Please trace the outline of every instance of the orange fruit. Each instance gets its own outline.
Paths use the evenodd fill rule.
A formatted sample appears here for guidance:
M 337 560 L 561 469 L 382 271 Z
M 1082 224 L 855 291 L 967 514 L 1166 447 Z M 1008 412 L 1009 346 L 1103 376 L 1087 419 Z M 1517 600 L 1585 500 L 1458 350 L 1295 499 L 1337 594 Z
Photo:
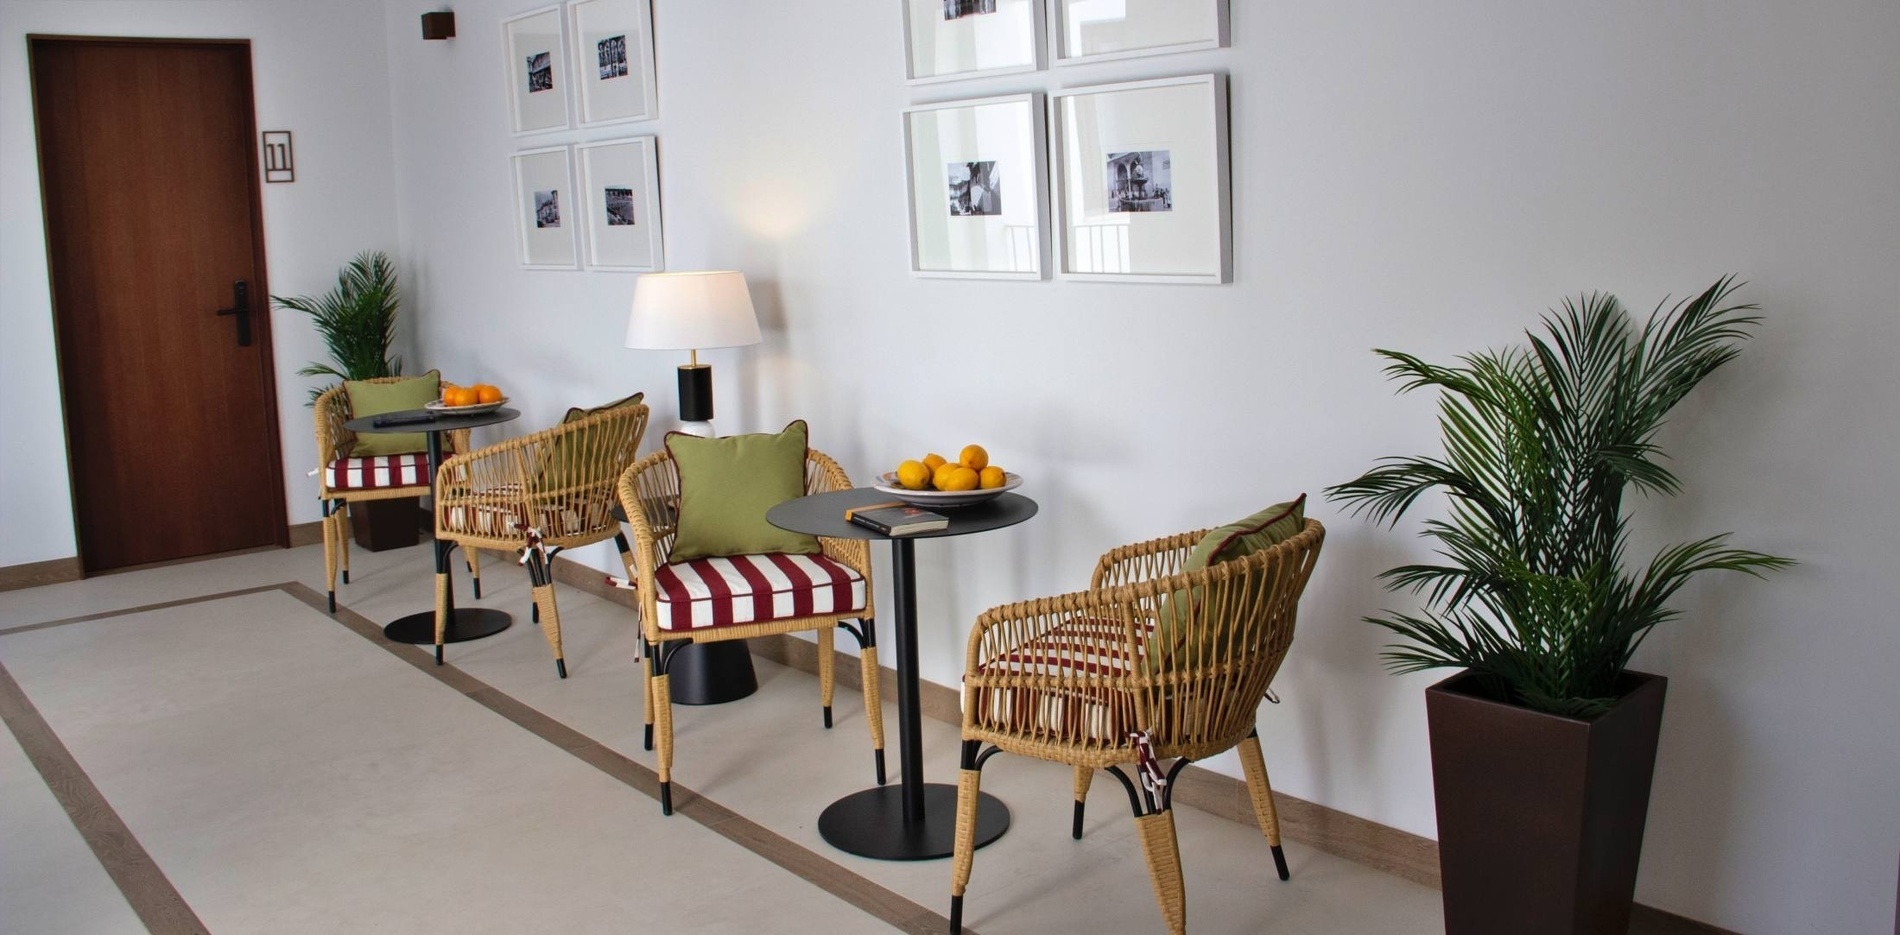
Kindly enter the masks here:
M 978 488 L 979 478 L 978 472 L 968 467 L 960 465 L 948 466 L 947 477 L 938 483 L 939 489 L 946 491 L 968 491 Z
M 485 404 L 501 402 L 502 394 L 498 387 L 487 384 L 478 384 L 475 388 L 477 395 L 478 402 Z
M 939 490 L 947 490 L 952 489 L 946 486 L 949 475 L 962 466 L 952 462 L 946 462 L 935 469 L 932 475 L 932 485 Z
M 988 453 L 982 446 L 973 444 L 964 447 L 960 454 L 958 463 L 975 471 L 980 471 L 988 465 L 989 461 Z
M 899 465 L 895 474 L 899 486 L 911 490 L 922 490 L 929 486 L 931 475 L 930 470 L 921 462 L 914 460 L 906 460 Z
M 933 472 L 939 467 L 946 463 L 948 459 L 939 454 L 933 452 L 927 454 L 921 461 L 927 468 Z
M 477 397 L 474 390 L 466 387 L 453 386 L 443 391 L 443 404 L 450 406 L 464 406 L 471 405 L 477 402 Z
M 995 489 L 1003 486 L 1007 480 L 1005 470 L 992 464 L 983 468 L 979 473 L 979 488 L 984 489 Z

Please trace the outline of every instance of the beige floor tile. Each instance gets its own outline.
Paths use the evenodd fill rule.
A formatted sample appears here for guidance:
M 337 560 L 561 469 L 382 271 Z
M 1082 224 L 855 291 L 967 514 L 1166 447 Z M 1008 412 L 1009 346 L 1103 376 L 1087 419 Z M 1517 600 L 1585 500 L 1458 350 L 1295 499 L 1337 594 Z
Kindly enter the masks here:
M 0 730 L 0 905 L 0 930 L 48 935 L 108 935 L 146 931 L 10 732 Z

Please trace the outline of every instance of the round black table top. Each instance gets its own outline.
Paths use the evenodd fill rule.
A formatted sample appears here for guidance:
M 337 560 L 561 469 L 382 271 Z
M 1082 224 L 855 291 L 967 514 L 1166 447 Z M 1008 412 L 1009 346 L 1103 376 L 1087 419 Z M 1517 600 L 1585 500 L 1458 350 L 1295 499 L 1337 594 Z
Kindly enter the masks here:
M 957 508 L 941 507 L 932 510 L 950 519 L 946 529 L 892 537 L 846 520 L 843 513 L 847 509 L 895 501 L 891 494 L 868 487 L 806 496 L 779 504 L 768 511 L 766 518 L 772 525 L 786 530 L 825 537 L 870 540 L 939 538 L 970 534 L 1012 526 L 1034 517 L 1039 509 L 1035 501 L 1014 493 L 1006 493 L 988 502 Z
M 505 407 L 481 413 L 459 414 L 440 413 L 428 410 L 408 410 L 361 417 L 347 421 L 344 427 L 352 432 L 363 433 L 406 433 L 454 431 L 508 422 L 520 417 L 520 411 Z M 377 421 L 392 416 L 407 417 L 425 415 L 432 417 L 427 421 L 403 422 L 398 424 L 378 425 Z

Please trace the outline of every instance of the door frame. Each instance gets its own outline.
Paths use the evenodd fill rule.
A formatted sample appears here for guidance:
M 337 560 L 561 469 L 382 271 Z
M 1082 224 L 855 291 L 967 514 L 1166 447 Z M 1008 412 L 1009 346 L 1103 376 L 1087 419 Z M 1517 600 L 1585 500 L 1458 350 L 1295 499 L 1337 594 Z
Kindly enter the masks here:
M 65 452 L 72 528 L 81 578 L 95 573 L 84 565 L 85 550 L 78 503 L 80 492 L 74 467 L 61 331 L 60 300 L 53 268 L 51 223 L 41 140 L 41 118 L 34 57 L 41 44 L 154 45 L 189 48 L 236 47 L 242 50 L 245 65 L 240 93 L 245 104 L 243 118 L 247 142 L 253 265 L 252 294 L 262 299 L 263 307 L 252 312 L 252 337 L 259 351 L 268 460 L 274 482 L 270 487 L 277 546 L 290 548 L 289 525 L 283 459 L 283 438 L 279 419 L 271 309 L 263 213 L 263 195 L 254 85 L 254 64 L 250 39 L 209 39 L 96 36 L 28 33 L 27 39 L 28 89 L 33 111 L 36 168 L 41 202 L 43 239 L 47 252 L 47 280 L 53 329 L 55 364 L 59 379 L 62 441 Z

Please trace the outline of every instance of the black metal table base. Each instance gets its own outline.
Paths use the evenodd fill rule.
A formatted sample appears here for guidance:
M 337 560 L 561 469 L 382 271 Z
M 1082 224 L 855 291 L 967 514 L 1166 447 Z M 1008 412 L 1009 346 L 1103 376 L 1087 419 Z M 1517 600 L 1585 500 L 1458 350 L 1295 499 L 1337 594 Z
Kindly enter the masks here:
M 820 816 L 818 828 L 823 839 L 836 848 L 867 858 L 887 860 L 923 860 L 947 857 L 953 855 L 958 787 L 941 783 L 924 783 L 923 787 L 924 817 L 919 821 L 906 823 L 903 819 L 903 787 L 894 785 L 863 790 L 832 803 Z M 975 847 L 981 848 L 1001 837 L 1010 825 L 1010 812 L 1003 802 L 987 794 L 979 793 Z
M 446 630 L 445 642 L 452 643 L 482 638 L 502 632 L 512 624 L 512 616 L 504 611 L 487 608 L 454 608 Z M 383 632 L 386 638 L 397 642 L 434 645 L 435 639 L 435 613 L 431 611 L 403 616 L 386 625 Z
M 722 704 L 748 697 L 757 691 L 758 683 L 748 647 L 744 640 L 695 643 L 682 646 L 667 662 L 672 703 L 687 705 L 711 705 Z

